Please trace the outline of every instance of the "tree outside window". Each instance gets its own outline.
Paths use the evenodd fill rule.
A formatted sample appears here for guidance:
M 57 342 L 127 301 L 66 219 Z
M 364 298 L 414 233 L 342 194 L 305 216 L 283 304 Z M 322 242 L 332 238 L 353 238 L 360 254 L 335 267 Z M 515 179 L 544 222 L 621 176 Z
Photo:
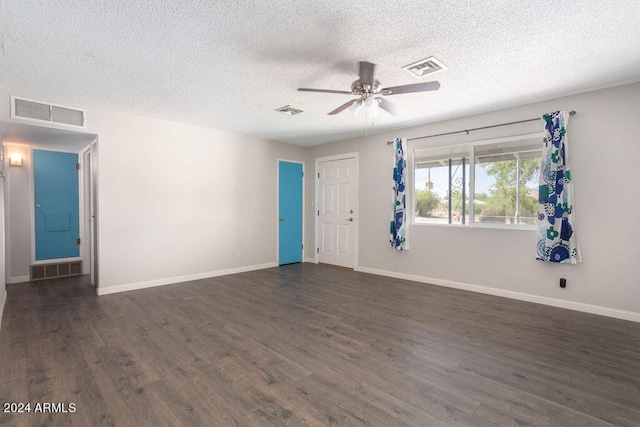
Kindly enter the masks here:
M 461 224 L 482 223 L 516 225 L 535 224 L 537 219 L 538 199 L 538 181 L 540 172 L 541 142 L 538 138 L 525 138 L 505 142 L 487 143 L 466 145 L 415 150 L 414 189 L 415 223 Z M 473 152 L 475 167 L 469 168 L 469 160 Z M 475 184 L 474 192 L 470 191 L 471 173 Z M 473 203 L 473 218 L 471 218 L 470 203 Z

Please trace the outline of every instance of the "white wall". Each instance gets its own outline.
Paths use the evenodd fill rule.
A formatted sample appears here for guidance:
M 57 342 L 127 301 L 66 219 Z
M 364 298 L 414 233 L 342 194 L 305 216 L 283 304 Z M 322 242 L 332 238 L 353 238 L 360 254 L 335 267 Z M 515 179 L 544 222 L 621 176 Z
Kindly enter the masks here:
M 98 281 L 101 293 L 120 291 L 276 264 L 277 260 L 276 243 L 277 211 L 276 188 L 277 158 L 304 160 L 303 148 L 257 138 L 113 112 L 89 109 L 87 113 L 88 131 L 98 135 L 99 164 L 98 169 Z M 9 94 L 4 94 L 0 100 L 0 120 L 9 121 Z M 240 250 L 240 257 L 236 257 L 236 250 Z
M 640 214 L 640 180 L 637 175 L 640 152 L 640 84 L 633 84 L 408 129 L 316 147 L 310 150 L 309 159 L 355 151 L 360 152 L 359 199 L 359 265 L 363 270 L 398 276 L 411 277 L 428 282 L 461 287 L 605 314 L 640 321 L 640 228 L 637 224 Z M 536 231 L 436 226 L 411 226 L 411 249 L 406 252 L 395 251 L 387 244 L 390 213 L 391 169 L 393 150 L 385 142 L 399 136 L 409 138 L 538 117 L 545 112 L 574 109 L 578 112 L 568 123 L 571 163 L 575 186 L 576 231 L 583 258 L 581 265 L 559 265 L 535 261 Z M 458 135 L 424 140 L 421 144 L 452 143 L 542 131 L 542 124 L 536 122 L 524 125 L 510 126 Z M 313 215 L 307 214 L 307 242 L 313 242 Z M 313 200 L 314 183 L 307 183 L 308 200 Z M 567 278 L 568 287 L 561 289 L 558 284 L 560 276 Z M 307 256 L 313 257 L 314 245 L 308 245 Z M 408 143 L 410 149 L 416 146 L 417 141 Z
M 0 178 L 0 326 L 1 328 L 6 298 L 5 267 L 5 215 L 4 211 L 5 203 L 5 187 L 4 178 Z M 2 136 L 0 131 L 0 141 Z
M 93 131 L 99 135 L 98 204 L 99 228 L 98 248 L 99 256 L 99 281 L 102 294 L 111 287 L 144 286 L 215 274 L 223 271 L 275 264 L 277 260 L 276 245 L 277 210 L 276 189 L 277 157 L 303 159 L 302 148 L 245 136 L 144 118 L 104 112 L 92 114 Z M 241 257 L 235 257 L 238 249 Z
M 32 209 L 31 196 L 32 189 L 31 180 L 31 151 L 29 146 L 8 142 L 5 137 L 4 151 L 7 158 L 14 153 L 21 154 L 23 161 L 23 167 L 7 166 L 5 170 L 6 174 L 5 182 L 6 224 L 6 275 L 8 284 L 29 281 L 29 268 L 31 261 L 31 250 L 32 232 L 31 213 Z

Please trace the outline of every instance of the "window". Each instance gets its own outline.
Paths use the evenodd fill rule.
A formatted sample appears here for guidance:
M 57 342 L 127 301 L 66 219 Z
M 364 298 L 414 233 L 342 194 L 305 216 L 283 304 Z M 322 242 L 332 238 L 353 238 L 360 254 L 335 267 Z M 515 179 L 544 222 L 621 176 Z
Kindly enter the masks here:
M 463 224 L 467 222 L 469 211 L 468 199 L 469 195 L 469 145 L 459 145 L 418 151 L 414 152 L 414 174 L 415 180 L 414 191 L 415 223 Z
M 413 153 L 414 175 L 414 224 L 497 224 L 518 226 L 535 224 L 537 218 L 538 184 L 542 149 L 541 134 L 536 134 L 434 148 L 416 148 Z

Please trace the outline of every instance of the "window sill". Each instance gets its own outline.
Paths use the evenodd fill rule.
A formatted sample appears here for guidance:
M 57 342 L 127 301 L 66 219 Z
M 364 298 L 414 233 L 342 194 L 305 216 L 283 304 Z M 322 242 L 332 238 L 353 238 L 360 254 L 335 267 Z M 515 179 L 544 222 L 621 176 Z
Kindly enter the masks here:
M 527 231 L 537 231 L 537 227 L 534 225 L 517 225 L 519 226 L 504 224 L 476 223 L 470 224 L 442 224 L 436 223 L 416 222 L 414 219 L 411 223 L 412 226 L 425 227 L 436 227 L 459 228 L 486 229 L 499 229 L 504 230 Z

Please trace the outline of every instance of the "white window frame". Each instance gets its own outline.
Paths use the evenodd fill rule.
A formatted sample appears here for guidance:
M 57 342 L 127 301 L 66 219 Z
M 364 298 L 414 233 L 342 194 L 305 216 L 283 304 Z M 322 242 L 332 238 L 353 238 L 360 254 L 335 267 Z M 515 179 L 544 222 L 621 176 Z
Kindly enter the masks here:
M 540 138 L 541 147 L 544 136 L 544 132 L 536 132 L 538 133 L 523 134 L 505 137 L 450 144 L 414 144 L 409 151 L 411 156 L 411 167 L 410 172 L 411 187 L 409 192 L 410 196 L 410 205 L 412 208 L 410 213 L 412 226 L 443 227 L 460 227 L 487 228 L 530 231 L 536 229 L 536 225 L 520 224 L 502 224 L 480 223 L 474 222 L 475 176 L 475 147 L 486 145 L 497 144 L 530 139 Z M 468 180 L 469 190 L 468 194 L 469 208 L 469 212 L 468 217 L 471 219 L 465 224 L 452 224 L 430 223 L 416 222 L 414 203 L 415 197 L 415 150 L 427 150 L 433 148 L 440 148 L 449 146 L 469 146 L 469 171 Z

